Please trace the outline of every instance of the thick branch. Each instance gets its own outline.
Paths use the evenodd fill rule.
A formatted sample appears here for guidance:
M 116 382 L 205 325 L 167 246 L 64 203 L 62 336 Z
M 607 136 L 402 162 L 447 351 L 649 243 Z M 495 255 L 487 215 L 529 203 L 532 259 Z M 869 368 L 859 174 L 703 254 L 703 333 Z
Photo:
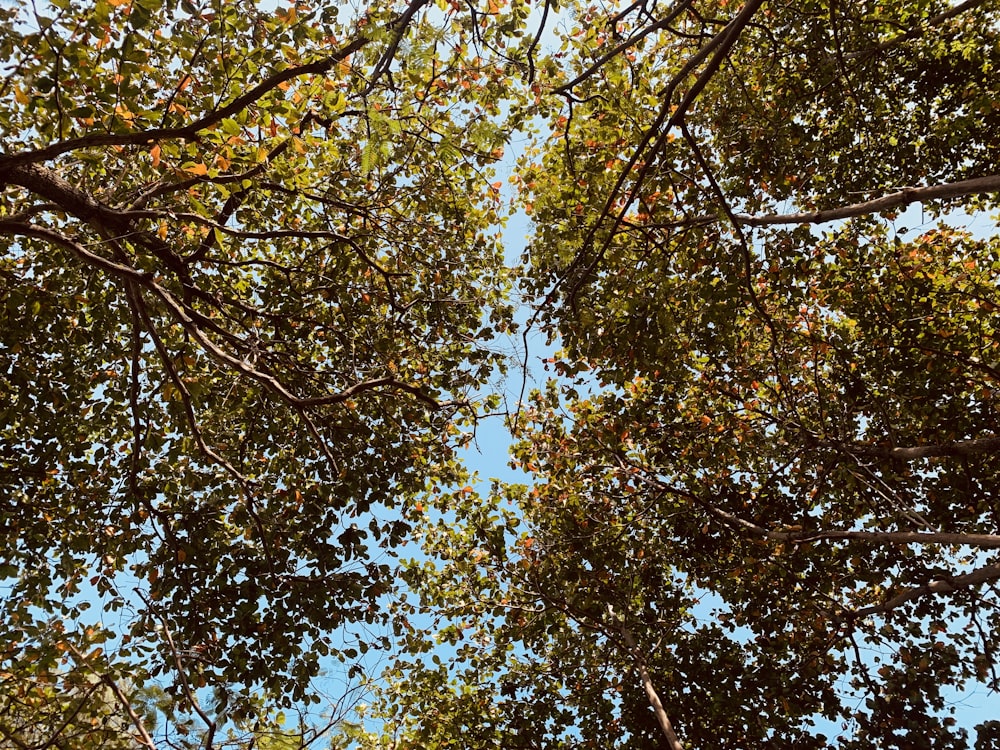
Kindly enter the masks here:
M 60 210 L 77 217 L 83 221 L 90 222 L 100 219 L 106 222 L 121 223 L 118 213 L 95 199 L 89 194 L 79 189 L 64 179 L 51 169 L 32 163 L 6 166 L 0 156 L 0 183 L 20 186 L 56 205 Z
M 621 632 L 624 643 L 631 653 L 640 675 L 641 683 L 663 733 L 671 750 L 683 750 L 683 746 L 676 734 L 654 685 L 641 653 L 629 628 L 623 624 L 621 628 Z M 609 604 L 608 611 L 614 617 L 614 611 Z
M 890 211 L 916 203 L 922 203 L 934 200 L 942 200 L 996 192 L 1000 192 L 1000 174 L 924 187 L 907 188 L 869 201 L 819 211 L 757 216 L 745 214 L 734 214 L 733 221 L 744 226 L 756 226 L 821 223 L 825 223 Z M 684 226 L 717 223 L 728 217 L 713 214 L 694 217 L 670 224 L 670 226 Z
M 638 475 L 644 482 L 660 491 L 688 499 L 714 516 L 730 528 L 743 531 L 759 538 L 783 544 L 802 544 L 820 541 L 848 540 L 881 544 L 930 544 L 951 546 L 962 545 L 985 549 L 1000 548 L 1000 535 L 951 532 L 916 532 L 906 531 L 894 532 L 839 530 L 815 531 L 804 531 L 797 529 L 769 529 L 722 509 L 689 491 L 669 485 L 643 473 Z
M 876 614 L 884 614 L 900 607 L 908 602 L 929 594 L 943 594 L 952 593 L 973 586 L 994 581 L 1000 579 L 1000 564 L 985 566 L 965 575 L 938 579 L 924 585 L 906 589 L 883 603 L 862 608 L 851 613 L 852 617 L 859 618 L 867 617 Z
M 818 444 L 828 447 L 841 447 L 853 453 L 874 457 L 903 460 L 910 460 L 927 458 L 969 456 L 1000 453 L 1000 435 L 982 438 L 929 445 L 900 447 L 848 444 L 843 446 L 822 442 Z

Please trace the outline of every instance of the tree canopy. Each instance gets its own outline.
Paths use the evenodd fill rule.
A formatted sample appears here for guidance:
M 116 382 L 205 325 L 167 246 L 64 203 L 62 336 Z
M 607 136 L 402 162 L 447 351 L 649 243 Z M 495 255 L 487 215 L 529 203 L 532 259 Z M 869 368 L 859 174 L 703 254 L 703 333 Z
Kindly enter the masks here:
M 0 239 L 0 411 L 0 745 L 25 748 L 484 748 L 993 748 L 1000 740 L 996 721 L 973 727 L 955 716 L 954 690 L 1000 690 L 996 652 L 1000 621 L 1000 425 L 1000 241 L 995 218 L 1000 182 L 1000 5 L 994 0 L 865 2 L 470 0 L 314 4 L 211 0 L 52 0 L 0 8 Z M 524 482 L 480 482 L 464 460 L 483 420 L 505 420 Z M 556 347 L 539 390 L 525 392 L 538 355 L 513 348 L 537 331 Z M 522 259 L 511 233 L 527 221 L 531 231 Z

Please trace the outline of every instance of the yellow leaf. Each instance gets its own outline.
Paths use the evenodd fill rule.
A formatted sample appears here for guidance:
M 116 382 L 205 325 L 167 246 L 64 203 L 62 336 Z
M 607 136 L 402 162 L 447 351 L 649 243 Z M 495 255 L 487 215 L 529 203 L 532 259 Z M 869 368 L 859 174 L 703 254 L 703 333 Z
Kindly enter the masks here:
M 115 104 L 115 112 L 121 119 L 130 124 L 135 120 L 135 116 L 125 104 Z
M 26 105 L 30 102 L 30 98 L 16 85 L 14 88 L 14 95 L 16 100 L 19 104 Z
M 208 170 L 207 165 L 200 162 L 199 163 L 187 164 L 182 168 L 189 173 L 198 176 L 203 176 L 207 174 Z

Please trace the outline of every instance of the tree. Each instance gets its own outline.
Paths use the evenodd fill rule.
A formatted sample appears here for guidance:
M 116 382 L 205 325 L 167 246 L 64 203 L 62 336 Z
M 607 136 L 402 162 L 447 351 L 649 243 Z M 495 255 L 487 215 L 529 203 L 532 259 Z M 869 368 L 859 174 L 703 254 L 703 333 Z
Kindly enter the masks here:
M 359 13 L 298 3 L 267 12 L 251 3 L 141 0 L 60 1 L 4 7 L 0 37 L 3 56 L 0 236 L 3 242 L 0 538 L 4 538 L 1 659 L 4 708 L 34 710 L 18 696 L 53 692 L 52 715 L 72 714 L 79 684 L 118 684 L 121 712 L 134 711 L 143 691 L 161 687 L 172 704 L 157 742 L 211 746 L 226 728 L 267 720 L 271 707 L 318 702 L 314 679 L 324 665 L 343 663 L 348 696 L 362 684 L 364 652 L 384 642 L 384 602 L 393 581 L 387 553 L 407 537 L 403 500 L 423 488 L 428 472 L 448 480 L 461 423 L 482 410 L 477 391 L 504 364 L 487 342 L 508 324 L 507 275 L 495 236 L 501 208 L 491 172 L 508 136 L 496 118 L 504 70 L 487 50 L 473 58 L 469 44 L 489 45 L 495 30 L 459 24 L 424 1 L 377 5 Z M 76 664 L 71 653 L 91 653 L 94 632 L 106 646 L 101 655 Z M 526 11 L 516 6 L 502 20 L 514 29 Z M 209 689 L 220 695 L 214 711 L 200 704 Z M 97 600 L 101 614 L 84 613 Z
M 996 208 L 998 19 L 995 1 L 768 4 L 762 0 L 616 4 L 410 1 L 358 9 L 156 0 L 61 1 L 3 10 L 0 47 L 10 60 L 2 86 L 3 390 L 0 471 L 4 548 L 0 684 L 0 732 L 15 746 L 304 747 L 335 726 L 338 744 L 408 747 L 863 747 L 968 747 L 942 689 L 971 682 L 995 689 L 997 470 L 997 237 L 964 229 L 967 215 Z M 489 387 L 507 361 L 491 339 L 513 329 L 512 281 L 497 234 L 505 218 L 494 168 L 513 132 L 539 130 L 511 177 L 535 228 L 516 291 L 536 301 L 529 324 L 561 342 L 551 381 L 509 418 L 529 486 L 499 484 L 480 494 L 456 453 L 500 399 Z M 277 711 L 322 702 L 321 671 L 341 668 L 327 714 L 288 731 Z M 366 671 L 370 652 L 395 654 L 380 681 Z M 403 543 L 416 540 L 423 553 L 394 571 Z M 828 740 L 818 720 L 842 723 L 845 737 Z M 368 690 L 355 724 L 340 722 Z
M 972 683 L 996 690 L 998 425 L 996 420 L 998 238 L 966 230 L 969 215 L 997 207 L 997 6 L 993 3 L 749 3 L 737 8 L 725 2 L 580 7 L 552 56 L 536 61 L 535 102 L 550 124 L 518 167 L 534 229 L 522 285 L 539 301 L 534 321 L 564 346 L 551 365 L 557 377 L 514 418 L 521 440 L 515 454 L 532 486 L 444 496 L 440 507 L 465 520 L 458 528 L 425 531 L 425 547 L 437 563 L 413 563 L 406 580 L 424 591 L 426 605 L 455 612 L 452 626 L 425 633 L 425 650 L 455 645 L 451 660 L 404 660 L 384 697 L 413 747 L 436 747 L 448 735 L 467 733 L 474 747 L 968 747 L 968 727 L 957 725 L 947 690 Z

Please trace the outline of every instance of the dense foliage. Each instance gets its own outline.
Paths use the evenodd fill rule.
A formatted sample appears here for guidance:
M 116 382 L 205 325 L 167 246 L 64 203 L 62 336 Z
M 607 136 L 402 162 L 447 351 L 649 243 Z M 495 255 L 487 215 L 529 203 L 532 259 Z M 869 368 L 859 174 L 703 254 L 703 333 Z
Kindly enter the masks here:
M 954 717 L 954 690 L 996 691 L 1000 565 L 998 388 L 1000 239 L 989 217 L 1000 191 L 1000 6 L 994 1 L 772 2 L 438 2 L 266 6 L 218 1 L 62 0 L 0 8 L 2 68 L 0 411 L 0 743 L 17 748 L 303 747 L 312 742 L 400 748 L 992 747 L 1000 738 L 995 721 L 976 730 Z M 506 415 L 524 484 L 476 484 L 460 453 L 499 405 L 517 299 L 528 300 L 519 321 L 562 347 L 544 363 L 551 380 Z M 521 265 L 506 267 L 502 230 L 511 209 L 528 216 L 533 230 Z M 504 151 L 528 137 L 517 163 Z
M 74 684 L 107 678 L 137 688 L 160 683 L 191 719 L 199 685 L 216 688 L 228 721 L 249 722 L 260 700 L 309 704 L 311 682 L 325 656 L 343 660 L 355 684 L 359 652 L 378 645 L 386 615 L 381 603 L 394 577 L 385 554 L 408 534 L 398 509 L 403 497 L 422 490 L 429 465 L 447 473 L 455 420 L 475 412 L 474 393 L 500 364 L 487 348 L 491 322 L 504 326 L 506 273 L 495 237 L 498 204 L 483 167 L 497 159 L 504 137 L 491 122 L 494 67 L 469 61 L 457 47 L 435 52 L 442 33 L 427 14 L 397 19 L 389 7 L 340 23 L 337 8 L 261 10 L 227 2 L 186 2 L 60 2 L 5 11 L 3 109 L 3 328 L 2 534 L 4 539 L 4 701 L 29 707 L 4 730 L 8 742 L 23 732 L 67 732 L 88 715 L 75 712 Z M 67 692 L 53 714 L 33 710 L 38 701 L 51 707 L 50 690 Z M 188 728 L 179 714 L 170 732 Z

